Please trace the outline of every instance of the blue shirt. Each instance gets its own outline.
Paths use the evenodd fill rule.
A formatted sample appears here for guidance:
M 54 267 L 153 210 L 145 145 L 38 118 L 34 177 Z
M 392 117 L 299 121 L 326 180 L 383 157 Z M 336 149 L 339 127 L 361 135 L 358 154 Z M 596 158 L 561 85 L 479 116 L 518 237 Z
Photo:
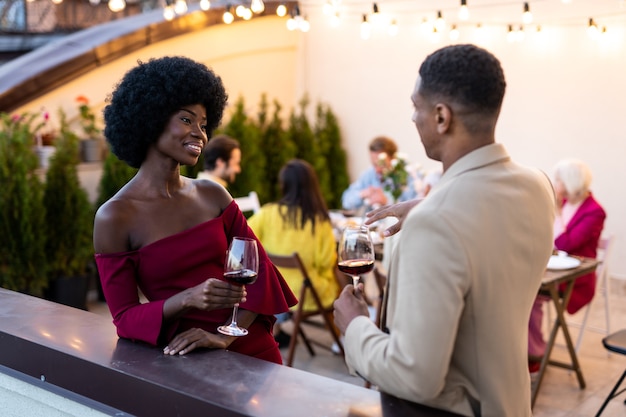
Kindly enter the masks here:
M 365 205 L 364 199 L 360 197 L 360 192 L 372 186 L 385 190 L 379 176 L 372 165 L 367 170 L 362 173 L 359 178 L 348 187 L 344 192 L 342 196 L 342 205 L 345 210 L 357 210 Z M 404 201 L 409 200 L 417 196 L 414 185 L 414 178 L 409 174 L 406 187 L 397 201 Z M 389 204 L 392 200 L 390 192 L 384 191 L 388 198 Z

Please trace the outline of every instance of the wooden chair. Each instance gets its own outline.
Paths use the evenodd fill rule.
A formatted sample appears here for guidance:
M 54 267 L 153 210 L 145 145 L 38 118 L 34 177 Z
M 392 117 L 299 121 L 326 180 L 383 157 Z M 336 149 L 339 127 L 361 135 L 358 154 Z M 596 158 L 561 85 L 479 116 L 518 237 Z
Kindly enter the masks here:
M 603 338 L 602 342 L 604 346 L 608 351 L 621 354 L 626 356 L 626 329 L 618 331 Z M 595 417 L 599 417 L 609 402 L 611 400 L 626 391 L 626 387 L 617 393 L 617 391 L 626 377 L 626 369 L 611 391 L 598 411 Z M 626 400 L 624 402 L 626 405 Z
M 295 349 L 298 338 L 301 338 L 308 350 L 311 356 L 316 355 L 311 344 L 314 343 L 329 349 L 330 347 L 316 342 L 310 339 L 305 333 L 302 326 L 305 322 L 309 323 L 309 319 L 315 316 L 321 316 L 326 329 L 328 330 L 332 338 L 339 348 L 342 355 L 343 353 L 343 346 L 340 340 L 339 332 L 334 325 L 333 320 L 333 306 L 324 307 L 318 294 L 314 287 L 297 251 L 290 255 L 279 255 L 268 253 L 270 259 L 274 265 L 280 268 L 294 269 L 299 270 L 302 276 L 302 287 L 298 298 L 299 302 L 295 311 L 290 311 L 289 313 L 293 322 L 293 330 L 289 347 L 286 365 L 292 367 L 295 354 Z M 303 308 L 305 301 L 308 297 L 312 297 L 317 307 L 314 311 L 304 311 Z
M 243 212 L 251 211 L 256 214 L 260 209 L 261 205 L 259 200 L 258 195 L 255 191 L 252 191 L 246 196 L 234 198 L 235 201 L 239 207 L 240 211 Z

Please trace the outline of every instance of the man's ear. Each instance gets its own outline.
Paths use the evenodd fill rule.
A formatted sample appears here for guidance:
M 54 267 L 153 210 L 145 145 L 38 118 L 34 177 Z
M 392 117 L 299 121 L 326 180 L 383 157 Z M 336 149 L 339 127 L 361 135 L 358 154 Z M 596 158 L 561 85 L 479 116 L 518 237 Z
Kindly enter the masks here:
M 445 104 L 440 103 L 436 105 L 435 110 L 435 114 L 437 126 L 438 133 L 442 134 L 446 133 L 449 129 L 451 124 L 452 116 L 452 112 L 450 108 Z

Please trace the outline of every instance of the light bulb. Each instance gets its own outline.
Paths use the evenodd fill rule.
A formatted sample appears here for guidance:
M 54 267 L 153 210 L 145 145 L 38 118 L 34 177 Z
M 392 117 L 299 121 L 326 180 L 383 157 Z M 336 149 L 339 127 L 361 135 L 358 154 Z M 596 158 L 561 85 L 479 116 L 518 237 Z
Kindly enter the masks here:
M 442 12 L 438 10 L 437 14 L 437 18 L 435 22 L 435 28 L 440 32 L 444 30 L 446 25 L 445 21 L 442 16 Z
M 524 24 L 529 24 L 533 21 L 533 17 L 531 12 L 530 11 L 528 2 L 525 2 L 523 7 L 523 11 L 522 20 Z
M 367 19 L 367 15 L 363 15 L 363 19 L 361 24 L 360 31 L 361 38 L 365 40 L 369 39 L 371 35 L 371 26 Z
M 250 8 L 252 12 L 257 13 L 261 13 L 265 10 L 265 6 L 263 0 L 252 0 Z
M 507 41 L 512 42 L 514 42 L 516 39 L 516 35 L 513 29 L 512 25 L 508 25 L 507 37 Z
M 238 17 L 242 17 L 244 14 L 244 10 L 245 12 L 246 7 L 240 4 L 235 9 L 235 15 Z
M 449 35 L 450 39 L 453 41 L 455 41 L 459 39 L 460 34 L 458 29 L 456 25 L 452 25 Z
M 166 21 L 170 21 L 174 19 L 176 14 L 174 10 L 174 6 L 172 5 L 167 5 L 166 7 L 165 5 L 163 12 L 163 16 Z
M 295 18 L 292 17 L 288 19 L 286 25 L 288 30 L 291 31 L 295 30 L 296 29 L 298 25 L 296 21 L 295 22 Z
M 461 0 L 461 5 L 458 14 L 459 19 L 462 20 L 468 20 L 469 16 L 469 11 L 466 0 Z
M 223 15 L 222 19 L 225 24 L 230 24 L 234 21 L 234 17 L 231 11 L 231 7 L 229 5 Z
M 305 18 L 299 22 L 299 29 L 303 32 L 305 33 L 309 32 L 310 28 L 310 24 L 308 20 Z
M 90 4 L 94 6 L 96 6 L 100 4 L 101 0 L 89 0 Z M 27 0 L 30 2 L 35 1 L 33 0 Z
M 280 4 L 277 8 L 276 10 L 276 14 L 280 17 L 282 17 L 286 16 L 287 10 L 286 6 L 284 4 Z
M 118 12 L 124 10 L 126 6 L 126 4 L 124 0 L 110 0 L 108 4 L 109 9 L 113 12 Z
M 210 0 L 200 0 L 200 8 L 204 11 L 206 11 L 210 9 L 211 5 Z
M 63 0 L 51 0 L 53 4 L 61 4 Z
M 369 19 L 373 25 L 378 23 L 380 19 L 380 15 L 378 7 L 379 6 L 375 3 L 373 3 L 373 11 Z
M 598 28 L 593 18 L 589 18 L 589 21 L 587 31 L 589 36 L 593 39 L 597 39 L 599 34 Z
M 338 27 L 341 21 L 340 16 L 338 12 L 337 12 L 333 14 L 330 19 L 330 25 L 333 27 Z
M 515 35 L 515 39 L 517 42 L 521 42 L 524 40 L 525 36 L 525 34 L 523 26 L 519 26 L 519 27 Z
M 186 13 L 188 9 L 187 5 L 186 0 L 176 0 L 175 4 L 174 5 L 174 10 L 177 15 L 182 15 Z
M 252 18 L 253 14 L 252 10 L 249 8 L 245 8 L 241 17 L 245 20 L 249 20 Z

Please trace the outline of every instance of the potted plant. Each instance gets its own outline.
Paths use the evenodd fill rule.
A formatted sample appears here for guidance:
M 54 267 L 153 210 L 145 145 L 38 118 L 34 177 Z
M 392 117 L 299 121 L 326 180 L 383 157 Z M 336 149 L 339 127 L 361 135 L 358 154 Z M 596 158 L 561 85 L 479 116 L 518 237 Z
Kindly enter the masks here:
M 34 151 L 35 135 L 42 124 L 37 122 L 37 115 L 27 114 L 12 116 L 2 112 L 0 116 L 0 182 L 2 189 L 0 196 L 0 286 L 12 290 L 39 296 L 46 285 L 46 266 L 44 252 L 43 226 L 44 222 L 43 190 L 41 182 L 36 173 L 38 165 L 38 158 Z
M 97 127 L 96 120 L 96 116 L 89 104 L 89 99 L 82 95 L 81 95 L 76 98 L 78 105 L 78 114 L 79 120 L 84 136 L 80 142 L 81 150 L 82 160 L 86 162 L 94 162 L 102 160 L 102 141 L 100 137 L 101 129 Z
M 49 269 L 49 285 L 46 295 L 48 299 L 78 308 L 87 309 L 86 302 L 90 280 L 93 275 L 93 245 L 92 241 L 93 219 L 93 209 L 85 189 L 80 185 L 77 169 L 79 162 L 79 137 L 69 129 L 65 113 L 60 109 L 60 130 L 56 142 L 57 152 L 52 156 L 45 180 L 44 203 L 46 210 L 45 220 L 46 240 L 45 248 Z

